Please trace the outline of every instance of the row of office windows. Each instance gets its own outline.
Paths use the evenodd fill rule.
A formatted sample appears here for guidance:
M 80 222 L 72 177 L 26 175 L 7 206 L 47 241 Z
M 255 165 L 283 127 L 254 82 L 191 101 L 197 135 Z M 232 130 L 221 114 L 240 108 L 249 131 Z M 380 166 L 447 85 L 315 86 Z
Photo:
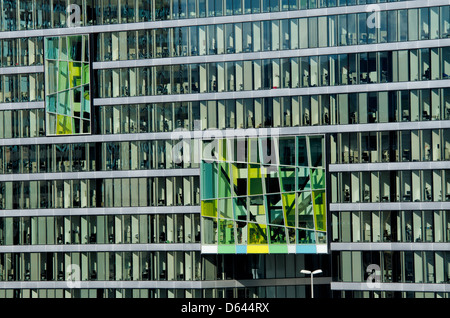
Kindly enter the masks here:
M 425 130 L 413 130 L 346 133 L 331 134 L 330 143 L 331 164 L 365 163 L 386 162 L 436 161 L 450 160 L 450 129 L 427 129 Z
M 90 143 L 23 145 L 0 146 L 0 174 L 34 173 L 59 172 L 100 171 L 125 170 L 169 169 L 176 168 L 198 168 L 200 160 L 200 140 L 191 139 L 179 140 L 174 138 L 173 140 L 149 140 L 114 142 Z M 96 158 L 96 151 L 100 154 Z
M 43 289 L 4 289 L 0 290 L 0 298 L 98 298 L 194 298 L 242 298 L 304 298 L 308 293 L 309 287 L 303 285 L 289 286 L 278 286 L 240 287 L 230 288 L 196 289 L 174 288 L 134 289 L 119 288 L 99 289 Z M 329 287 L 325 285 L 315 285 L 314 297 L 323 298 L 330 296 Z
M 335 203 L 366 202 L 439 202 L 450 201 L 450 170 L 397 170 L 395 171 L 374 171 L 331 173 L 331 202 Z
M 132 207 L 200 205 L 199 177 L 195 176 L 189 177 L 164 177 L 142 178 L 92 179 L 37 181 L 14 181 L 0 182 L 0 209 L 31 209 L 105 207 Z
M 334 125 L 415 121 L 442 120 L 450 119 L 450 88 L 445 88 L 428 89 L 333 94 L 274 97 L 184 102 L 98 106 L 94 108 L 97 134 L 115 134 L 161 132 L 169 132 L 179 130 L 189 131 L 212 128 L 216 129 L 306 126 L 315 125 Z M 0 138 L 20 138 L 45 136 L 45 114 L 43 109 L 25 109 L 23 110 L 0 110 Z
M 334 290 L 332 294 L 334 298 L 370 298 L 421 298 L 439 298 L 437 299 L 446 298 L 450 298 L 450 293 L 442 292 L 421 292 L 407 291 L 403 292 L 397 291 L 373 291 L 339 290 Z
M 450 119 L 450 88 L 409 90 L 332 94 L 277 97 L 219 100 L 192 102 L 186 102 L 100 106 L 96 107 L 96 116 L 99 120 L 99 134 L 110 134 L 160 132 L 179 130 L 191 130 L 210 129 L 280 127 L 326 125 L 336 125 L 414 121 L 424 121 Z
M 380 11 L 380 28 L 367 28 L 367 22 L 373 13 L 365 13 L 327 16 L 237 23 L 179 27 L 171 28 L 147 30 L 100 33 L 96 38 L 97 46 L 96 61 L 105 61 L 128 60 L 168 57 L 220 54 L 298 49 L 379 43 L 446 38 L 450 36 L 450 6 L 404 10 Z
M 23 102 L 27 102 L 44 101 L 44 73 L 30 73 L 28 74 L 22 74 L 0 75 L 0 103 Z
M 195 0 L 174 0 L 154 1 L 132 0 L 125 1 L 111 0 L 84 0 L 70 1 L 64 0 L 54 1 L 52 5 L 43 0 L 32 1 L 28 0 L 15 1 L 11 0 L 5 0 L 0 7 L 0 21 L 1 31 L 25 30 L 66 27 L 68 15 L 66 7 L 70 4 L 78 4 L 81 9 L 81 25 L 93 25 L 142 22 L 160 20 L 193 18 L 257 13 L 319 8 L 363 4 L 405 1 L 405 0 L 301 0 Z
M 116 281 L 124 280 L 143 281 L 147 280 L 164 281 L 181 281 L 249 279 L 294 278 L 304 277 L 297 268 L 317 264 L 329 266 L 329 262 L 323 260 L 326 256 L 313 260 L 309 256 L 288 254 L 256 255 L 202 255 L 198 252 L 192 251 L 129 251 L 125 252 L 48 252 L 32 253 L 0 253 L 0 281 L 66 281 L 72 273 L 66 269 L 71 265 L 80 281 Z M 325 275 L 331 275 L 323 266 Z
M 128 244 L 169 243 L 200 243 L 200 214 L 133 214 L 131 215 L 91 215 L 10 217 L 0 218 L 0 245 L 41 245 L 64 244 Z
M 166 57 L 251 52 L 274 50 L 299 49 L 320 47 L 393 42 L 446 38 L 450 36 L 450 6 L 415 9 L 384 11 L 379 12 L 380 28 L 368 28 L 367 23 L 372 13 L 365 13 L 291 19 L 225 24 L 180 27 L 148 30 L 113 32 L 102 33 L 95 35 L 97 44 L 96 61 L 127 60 Z M 27 38 L 0 39 L 0 67 L 39 65 L 43 65 L 43 37 L 31 37 Z
M 333 242 L 450 242 L 450 211 L 436 211 L 430 210 L 428 211 L 365 211 L 343 212 L 332 212 L 331 225 Z
M 367 282 L 370 272 L 367 271 L 368 266 L 372 264 L 378 265 L 381 270 L 380 277 L 381 283 L 448 283 L 450 280 L 450 252 L 446 251 L 341 251 L 332 253 L 333 262 L 335 265 L 333 271 L 333 281 L 346 282 Z
M 97 84 L 97 97 L 103 98 L 137 96 L 219 92 L 325 86 L 348 85 L 446 79 L 450 78 L 450 47 L 404 50 L 312 56 L 285 58 L 190 64 L 106 69 L 96 70 Z

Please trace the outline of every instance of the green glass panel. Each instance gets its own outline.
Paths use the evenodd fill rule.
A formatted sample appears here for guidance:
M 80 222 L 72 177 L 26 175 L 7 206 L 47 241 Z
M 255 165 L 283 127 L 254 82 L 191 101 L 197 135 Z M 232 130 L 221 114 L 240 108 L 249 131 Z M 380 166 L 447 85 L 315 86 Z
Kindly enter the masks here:
M 84 114 L 85 113 L 90 113 L 90 96 L 89 85 L 85 85 L 83 88 L 81 102 L 81 108 Z M 82 117 L 88 119 L 90 118 L 90 115 L 86 116 L 88 117 L 84 116 Z
M 226 161 L 227 159 L 227 139 L 222 139 L 220 140 L 219 141 L 219 160 L 222 161 Z
M 59 38 L 57 37 L 53 37 L 55 38 L 47 38 L 46 41 L 46 48 L 45 46 L 46 54 L 46 59 L 58 59 L 59 57 Z
M 232 254 L 236 253 L 236 249 L 235 245 L 219 245 L 218 248 L 218 253 L 221 254 Z
M 248 141 L 248 162 L 251 163 L 259 163 L 260 161 L 258 146 L 258 139 L 253 138 L 249 138 Z
M 206 199 L 217 198 L 217 163 L 210 163 L 202 162 L 201 167 L 202 174 L 201 175 L 201 198 Z
M 260 165 L 256 165 L 250 164 L 248 170 L 248 194 L 250 195 L 254 195 L 263 194 L 262 179 L 261 170 Z
M 263 173 L 265 185 L 265 189 L 266 193 L 277 193 L 281 192 L 280 189 L 280 181 L 278 171 L 278 167 L 274 165 L 268 165 L 263 167 Z
M 56 103 L 57 95 L 55 94 L 53 95 L 48 95 L 46 100 L 46 104 L 47 112 L 56 112 Z
M 46 72 L 46 82 L 45 84 L 46 88 L 46 92 L 47 94 L 51 94 L 57 92 L 58 76 L 58 63 L 59 62 L 55 61 L 48 60 L 46 64 L 47 67 Z
M 296 171 L 295 167 L 290 167 L 280 166 L 280 171 L 279 171 L 281 187 L 282 188 L 282 192 L 286 192 L 295 191 L 295 185 Z
M 73 115 L 77 117 L 81 117 L 81 99 L 82 89 L 79 87 L 70 91 L 71 93 L 72 105 Z
M 82 43 L 82 36 L 69 36 L 68 39 L 68 44 L 69 60 L 74 61 L 81 61 L 82 59 L 82 48 L 83 50 Z
M 284 220 L 284 215 L 283 213 L 281 196 L 278 192 L 278 194 L 274 194 L 268 195 L 265 196 L 266 200 L 267 213 L 268 217 L 268 221 L 270 224 L 281 225 L 285 225 Z
M 58 106 L 57 113 L 63 115 L 71 115 L 72 113 L 69 101 L 69 92 L 67 91 L 62 92 L 58 93 Z
M 266 216 L 264 202 L 264 198 L 261 194 L 260 196 L 249 196 L 248 199 L 249 205 L 250 221 L 251 221 L 264 224 L 266 223 Z
M 240 196 L 247 195 L 247 177 L 248 173 L 247 168 L 247 164 L 242 163 L 238 163 L 236 164 L 232 164 L 232 168 L 233 190 L 233 196 Z
M 243 244 L 247 244 L 247 233 L 248 223 L 246 222 L 241 222 L 237 221 L 236 224 L 236 243 L 241 245 Z
M 315 219 L 316 230 L 322 231 L 326 231 L 326 211 L 325 207 L 326 203 L 325 198 L 325 192 L 323 191 L 313 191 L 313 204 Z
M 219 219 L 219 244 L 233 244 L 235 243 L 234 232 L 234 222 L 230 220 Z
M 297 165 L 300 166 L 309 166 L 308 161 L 308 154 L 307 150 L 306 137 L 302 136 L 298 137 L 297 138 Z
M 89 64 L 85 63 L 83 63 L 82 70 L 82 84 L 89 84 L 90 78 L 90 73 Z
M 325 187 L 325 173 L 324 169 L 317 168 L 315 169 L 311 169 L 311 181 L 312 189 L 324 189 Z
M 296 212 L 295 205 L 296 202 L 295 197 L 296 197 L 295 193 L 284 193 L 286 194 L 282 194 L 284 210 L 286 222 L 286 225 L 289 226 L 295 227 L 295 210 Z
M 279 138 L 279 152 L 280 164 L 283 165 L 290 165 L 294 166 L 296 164 L 295 159 L 295 137 L 283 137 Z
M 217 219 L 207 217 L 203 217 L 202 220 L 202 233 L 201 231 L 202 237 L 202 243 L 207 244 L 216 244 L 217 242 Z
M 61 91 L 69 88 L 69 76 L 68 63 L 65 61 L 61 61 L 59 62 L 58 79 L 58 91 Z
M 233 211 L 232 200 L 230 199 L 219 199 L 218 202 L 219 216 L 221 217 L 233 219 Z
M 252 223 L 248 223 L 248 236 L 249 234 L 248 240 L 248 244 L 267 244 L 267 232 L 266 225 L 262 224 Z
M 294 228 L 287 228 L 288 234 L 288 243 L 291 244 L 296 244 L 296 229 Z
M 311 189 L 310 182 L 310 177 L 309 173 L 310 169 L 306 168 L 297 168 L 298 179 L 297 180 L 297 190 L 300 191 L 309 190 Z
M 201 202 L 201 212 L 203 216 L 210 217 L 217 217 L 217 200 L 205 200 Z
M 319 231 L 316 232 L 317 238 L 317 243 L 320 244 L 326 244 L 327 242 L 326 232 L 317 232 Z
M 321 136 L 315 136 L 313 137 L 309 137 L 310 149 L 311 162 L 311 166 L 316 167 L 323 167 L 323 137 Z
M 243 221 L 246 221 L 247 219 L 247 198 L 245 197 L 236 197 L 238 198 L 233 198 L 233 205 L 235 217 L 235 219 Z
M 269 226 L 270 242 L 270 244 L 286 244 L 286 231 L 284 227 L 274 226 Z
M 297 200 L 298 222 L 298 226 L 304 228 L 314 228 L 314 219 L 312 201 L 311 192 L 299 192 L 301 193 L 297 193 Z
M 315 232 L 310 230 L 299 229 L 298 232 L 298 236 L 297 234 L 299 244 L 315 244 L 316 240 L 315 236 Z
M 62 60 L 67 61 L 68 59 L 67 41 L 67 39 L 66 37 L 62 37 L 60 38 L 60 42 L 59 59 Z
M 230 197 L 231 195 L 231 182 L 229 165 L 230 164 L 222 162 L 218 164 L 219 170 L 219 181 L 218 185 L 219 191 L 219 197 Z

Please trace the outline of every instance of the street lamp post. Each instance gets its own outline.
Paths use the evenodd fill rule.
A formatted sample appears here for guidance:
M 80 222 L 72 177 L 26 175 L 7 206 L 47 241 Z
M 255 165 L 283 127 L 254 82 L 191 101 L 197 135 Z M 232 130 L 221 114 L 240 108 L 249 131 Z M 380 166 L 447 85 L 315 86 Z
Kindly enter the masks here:
M 301 270 L 300 272 L 304 274 L 310 274 L 311 276 L 311 298 L 314 298 L 313 291 L 313 275 L 322 273 L 322 270 L 321 269 L 317 269 L 317 270 L 310 272 L 312 271 L 306 270 Z

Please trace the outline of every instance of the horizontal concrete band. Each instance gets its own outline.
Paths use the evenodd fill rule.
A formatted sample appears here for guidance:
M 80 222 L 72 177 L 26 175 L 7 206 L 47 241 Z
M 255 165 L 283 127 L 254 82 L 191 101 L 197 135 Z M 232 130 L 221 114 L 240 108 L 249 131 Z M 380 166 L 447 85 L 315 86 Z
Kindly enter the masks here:
M 72 288 L 91 289 L 122 288 L 145 289 L 153 288 L 170 289 L 198 289 L 221 288 L 239 288 L 252 287 L 275 286 L 306 286 L 310 285 L 310 278 L 288 278 L 286 279 L 264 279 L 242 280 L 223 280 L 201 281 L 72 281 L 33 281 L 11 282 L 0 282 L 0 289 L 63 289 Z M 314 279 L 314 285 L 327 285 L 331 283 L 331 277 L 318 277 Z
M 24 245 L 4 246 L 0 246 L 0 253 L 29 253 L 52 252 L 127 252 L 150 251 L 201 251 L 201 245 L 197 243 L 161 243 L 147 244 L 135 243 L 123 244 L 119 243 L 113 244 L 98 244 L 69 244 L 47 245 Z
M 346 290 L 367 291 L 382 292 L 380 291 L 421 292 L 450 292 L 450 284 L 423 283 L 379 283 L 379 285 L 373 283 L 357 282 L 331 282 L 331 290 Z
M 340 242 L 333 242 L 329 244 L 332 251 L 450 251 L 450 244 L 447 242 L 412 242 L 410 243 L 398 242 Z
M 200 170 L 193 168 L 187 168 L 183 169 L 159 169 L 139 170 L 107 171 L 94 171 L 72 172 L 33 173 L 13 174 L 0 174 L 0 182 L 15 181 L 26 181 L 49 180 L 58 180 L 81 179 L 99 179 L 122 178 L 131 178 L 154 177 L 192 176 L 196 176 L 200 175 Z
M 0 103 L 0 111 L 11 110 L 15 110 L 34 109 L 44 109 L 46 104 L 42 101 L 36 101 L 34 102 L 16 102 Z
M 450 169 L 450 161 L 426 161 L 424 162 L 391 162 L 371 163 L 337 164 L 329 164 L 329 172 L 345 172 L 368 171 L 385 171 L 408 170 L 420 170 L 443 169 Z
M 117 207 L 95 208 L 73 208 L 27 209 L 19 209 L 15 210 L 11 209 L 5 210 L 0 210 L 0 217 L 12 217 L 45 216 L 78 216 L 101 215 L 129 215 L 152 214 L 181 214 L 194 213 L 198 214 L 201 210 L 199 205 L 192 205 L 190 206 L 157 206 L 135 207 Z
M 249 22 L 263 20 L 271 20 L 291 18 L 297 18 L 332 15 L 371 12 L 373 7 L 369 7 L 369 5 L 357 5 L 353 6 L 348 6 L 301 10 L 251 14 L 216 17 L 185 19 L 157 21 L 142 22 L 119 24 L 96 25 L 67 28 L 60 28 L 28 30 L 8 31 L 0 32 L 0 39 L 7 38 L 35 37 L 44 36 L 42 37 L 107 32 L 130 31 L 136 30 L 177 27 L 197 25 L 204 25 L 226 23 L 230 23 Z M 448 5 L 448 0 L 416 0 L 414 1 L 407 1 L 384 3 L 377 4 L 376 8 L 381 11 L 407 9 Z
M 329 207 L 330 211 L 379 211 L 402 210 L 411 210 L 415 211 L 426 210 L 450 210 L 450 202 L 385 202 L 363 203 L 355 203 L 330 203 Z

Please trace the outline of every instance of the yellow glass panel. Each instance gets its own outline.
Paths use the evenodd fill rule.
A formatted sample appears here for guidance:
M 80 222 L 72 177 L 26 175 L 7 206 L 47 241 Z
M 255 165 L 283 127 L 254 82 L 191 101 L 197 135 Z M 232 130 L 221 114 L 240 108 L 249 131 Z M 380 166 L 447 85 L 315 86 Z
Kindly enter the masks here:
M 217 201 L 215 200 L 206 200 L 201 202 L 201 208 L 202 214 L 203 216 L 212 217 L 217 217 Z
M 71 134 L 72 132 L 72 118 L 68 116 L 60 115 L 58 113 L 57 118 L 57 123 L 56 132 L 58 135 Z
M 248 223 L 248 233 L 249 235 L 248 244 L 267 244 L 267 232 L 266 225 L 262 224 L 250 223 Z

